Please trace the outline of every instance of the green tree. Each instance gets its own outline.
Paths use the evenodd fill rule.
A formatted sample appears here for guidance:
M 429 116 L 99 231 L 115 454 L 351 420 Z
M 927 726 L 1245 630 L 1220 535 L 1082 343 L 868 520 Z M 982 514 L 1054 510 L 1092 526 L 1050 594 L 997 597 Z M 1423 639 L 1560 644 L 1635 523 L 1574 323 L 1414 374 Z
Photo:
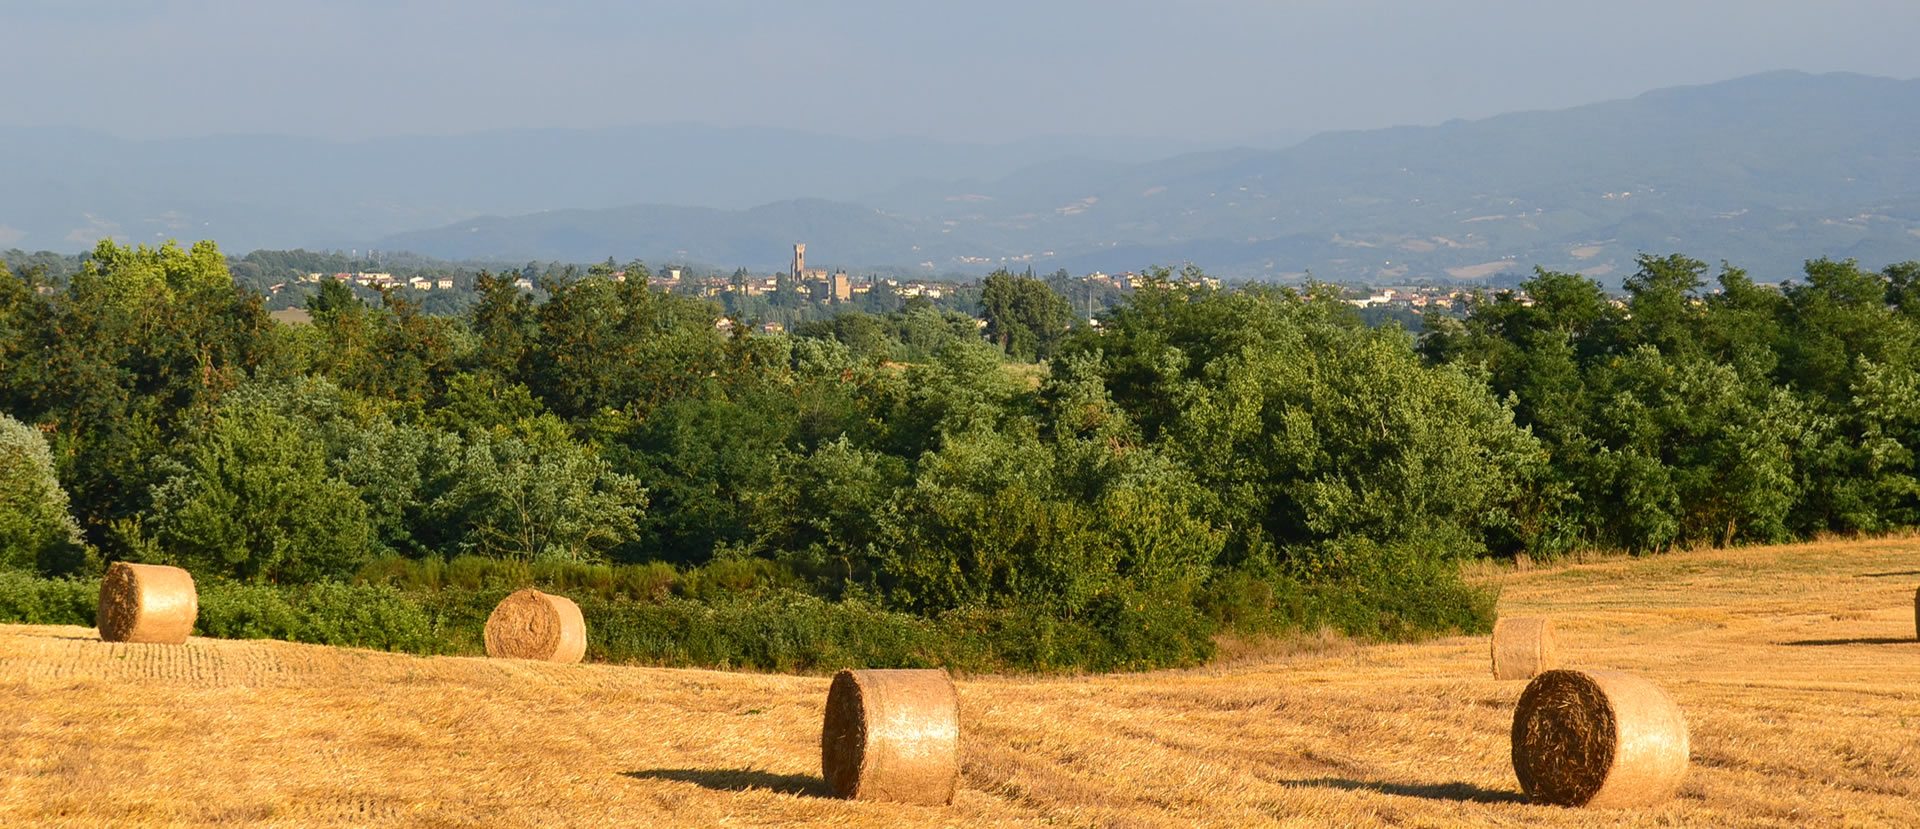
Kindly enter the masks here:
M 1477 378 L 1459 370 L 1423 368 L 1405 335 L 1397 331 L 1341 328 L 1308 331 L 1210 363 L 1200 378 L 1174 387 L 1181 413 L 1171 428 L 1171 441 L 1208 490 L 1219 494 L 1222 522 L 1237 529 L 1239 555 L 1255 558 L 1274 547 L 1307 564 L 1318 545 L 1347 538 L 1365 538 L 1382 545 L 1403 545 L 1445 558 L 1483 552 L 1491 535 L 1514 531 L 1512 508 L 1542 457 L 1534 440 L 1514 425 L 1511 412 L 1499 404 Z M 1313 562 L 1337 577 L 1347 563 Z
M 1920 261 L 1908 261 L 1888 266 L 1882 273 L 1888 284 L 1888 304 L 1911 320 L 1920 321 Z
M 110 239 L 101 239 L 72 283 L 77 293 L 97 293 L 122 310 L 143 313 L 150 311 L 154 305 L 169 305 L 176 299 L 232 287 L 233 281 L 225 258 L 212 241 L 201 241 L 184 250 L 172 240 L 158 247 L 118 245 Z
M 871 586 L 876 578 L 873 568 L 889 541 L 883 527 L 898 526 L 889 516 L 895 494 L 908 483 L 909 465 L 901 458 L 857 447 L 844 436 L 807 453 L 783 450 L 773 458 L 774 471 L 766 485 L 749 494 L 757 543 L 799 573 L 805 574 L 831 594 L 842 594 L 850 585 Z
M 1684 354 L 1668 356 L 1649 343 L 1593 369 L 1593 383 L 1608 390 L 1589 429 L 1604 447 L 1590 465 L 1591 497 L 1578 507 L 1584 522 L 1595 529 L 1595 543 L 1640 551 L 1701 542 L 1724 545 L 1739 539 L 1774 541 L 1785 537 L 1788 512 L 1799 490 L 1793 463 L 1793 444 L 1807 426 L 1805 412 L 1789 394 L 1752 395 L 1733 367 Z
M 66 574 L 84 566 L 87 552 L 77 524 L 68 511 L 68 497 L 58 481 L 48 447 L 38 430 L 0 413 L 0 569 L 36 569 L 43 573 Z
M 1855 385 L 1855 403 L 1862 426 L 1859 450 L 1864 457 L 1865 473 L 1875 507 L 1871 529 L 1920 526 L 1920 453 L 1920 372 L 1911 365 L 1882 365 L 1863 360 L 1860 379 Z
M 356 490 L 366 510 L 376 544 L 390 552 L 417 558 L 455 550 L 467 532 L 468 517 L 446 509 L 445 502 L 458 483 L 465 444 L 453 434 L 428 427 L 390 421 L 382 417 L 334 431 L 338 445 L 328 466 Z
M 1882 365 L 1904 364 L 1913 358 L 1920 329 L 1900 317 L 1887 303 L 1888 285 L 1886 277 L 1860 269 L 1856 262 L 1821 259 L 1806 263 L 1807 282 L 1786 288 L 1789 335 L 1784 340 L 1783 379 L 1814 394 L 1830 407 L 1844 407 L 1862 373 L 1861 359 Z
M 638 416 L 670 400 L 704 393 L 725 363 L 724 343 L 715 330 L 715 308 L 695 299 L 647 291 L 644 271 L 620 283 L 596 276 L 569 283 L 549 283 L 550 299 L 537 309 L 537 328 L 529 360 L 529 384 L 551 410 L 570 419 L 584 419 L 608 410 L 622 410 Z
M 153 486 L 165 478 L 166 465 L 154 459 L 175 456 L 195 425 L 252 372 L 269 363 L 271 324 L 258 296 L 234 286 L 218 249 L 204 241 L 185 251 L 170 243 L 159 248 L 123 247 L 103 240 L 66 290 L 24 303 L 24 343 L 35 356 L 8 379 L 7 403 L 18 416 L 49 428 L 55 462 L 67 484 L 75 515 L 89 539 L 111 558 L 130 553 L 112 527 L 146 512 Z
M 1114 549 L 1103 543 L 1088 506 L 1058 497 L 1054 488 L 1050 453 L 1036 439 L 977 428 L 949 437 L 916 463 L 912 484 L 898 496 L 886 542 L 877 548 L 878 558 L 871 566 L 880 590 L 897 605 L 924 612 L 959 608 L 1020 606 L 1067 618 L 1082 610 L 1112 582 Z
M 1863 270 L 1855 262 L 1821 259 L 1806 263 L 1806 283 L 1786 286 L 1778 379 L 1806 395 L 1816 426 L 1797 460 L 1804 493 L 1794 524 L 1799 531 L 1879 532 L 1894 526 L 1891 521 L 1911 500 L 1894 472 L 1904 466 L 1887 438 L 1900 432 L 1901 382 L 1897 373 L 1920 356 L 1920 325 L 1888 304 L 1890 277 Z
M 608 463 L 589 448 L 573 441 L 562 423 L 550 415 L 524 422 L 509 434 L 483 432 L 470 435 L 452 476 L 453 486 L 430 508 L 444 521 L 459 521 L 467 528 L 457 545 L 463 550 L 492 557 L 529 560 L 599 561 L 609 549 L 632 540 L 647 499 L 637 479 L 614 472 Z
M 986 322 L 985 335 L 1009 355 L 1028 361 L 1051 357 L 1069 327 L 1072 314 L 1069 304 L 1043 281 L 1030 276 L 1016 276 L 1002 268 L 987 277 L 982 284 L 981 302 Z
M 460 435 L 508 430 L 519 422 L 537 417 L 546 411 L 526 386 L 510 381 L 495 373 L 457 373 L 449 378 L 439 404 L 428 414 L 428 421 L 438 428 Z
M 514 285 L 514 276 L 509 273 L 498 277 L 482 270 L 477 276 L 475 288 L 478 299 L 469 311 L 469 326 L 478 341 L 470 359 L 473 368 L 490 372 L 504 380 L 524 382 L 526 365 L 532 346 L 533 334 L 537 326 L 531 295 Z
M 1629 297 L 1621 336 L 1630 342 L 1654 346 L 1665 355 L 1695 355 L 1701 350 L 1698 339 L 1704 328 L 1705 305 L 1697 293 L 1705 284 L 1706 263 L 1679 255 L 1661 257 L 1643 254 L 1638 257 L 1639 269 L 1623 281 Z
M 262 405 L 238 405 L 220 410 L 190 454 L 183 470 L 155 490 L 151 525 L 153 539 L 164 558 L 200 573 L 214 573 L 249 582 L 300 583 L 350 577 L 370 556 L 376 539 L 366 506 L 353 486 L 329 472 L 325 448 L 306 423 Z
M 703 563 L 719 545 L 743 543 L 753 534 L 748 520 L 751 498 L 771 480 L 777 456 L 794 430 L 797 413 L 790 399 L 768 395 L 755 395 L 745 400 L 705 397 L 669 401 L 638 422 L 622 423 L 608 436 L 610 461 L 646 489 L 653 508 L 641 520 L 644 542 L 652 556 L 676 562 Z

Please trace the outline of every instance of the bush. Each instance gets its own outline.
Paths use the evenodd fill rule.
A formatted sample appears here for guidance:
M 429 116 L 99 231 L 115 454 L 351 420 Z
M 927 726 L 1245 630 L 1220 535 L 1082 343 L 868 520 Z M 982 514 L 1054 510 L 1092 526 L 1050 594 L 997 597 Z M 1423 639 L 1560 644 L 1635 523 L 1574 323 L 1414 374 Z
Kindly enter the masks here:
M 201 635 L 237 639 L 271 638 L 292 641 L 428 654 L 453 651 L 436 637 L 432 611 L 417 600 L 389 587 L 322 583 L 293 588 L 279 588 L 214 581 L 201 586 L 201 610 L 195 631 Z
M 242 639 L 263 638 L 424 654 L 482 654 L 484 622 L 498 601 L 530 577 L 579 602 L 588 625 L 590 659 L 612 663 L 822 673 L 845 667 L 947 667 L 964 671 L 1091 671 L 1142 670 L 1199 664 L 1213 656 L 1216 631 L 1263 635 L 1332 629 L 1367 640 L 1407 639 L 1447 632 L 1484 633 L 1491 629 L 1495 594 L 1466 584 L 1448 564 L 1393 570 L 1330 584 L 1235 570 L 1208 583 L 1196 604 L 1148 593 L 1112 592 L 1095 597 L 1077 617 L 1062 618 L 1034 608 L 959 608 L 931 618 L 885 609 L 858 598 L 832 601 L 768 583 L 767 562 L 721 559 L 683 582 L 728 583 L 737 596 L 717 588 L 663 594 L 651 587 L 668 568 L 527 565 L 461 557 L 452 562 L 381 560 L 362 574 L 371 583 L 279 587 L 210 579 L 201 583 L 198 635 Z M 25 572 L 0 571 L 0 622 L 93 625 L 99 581 L 41 578 Z M 602 593 L 565 588 L 554 581 L 583 584 L 600 579 Z
M 1243 570 L 1230 571 L 1210 582 L 1200 600 L 1200 607 L 1220 628 L 1244 634 L 1268 635 L 1329 629 L 1372 641 L 1407 640 L 1450 633 L 1483 634 L 1491 631 L 1498 590 L 1467 585 L 1452 564 L 1436 562 L 1392 570 L 1382 570 L 1335 581 L 1306 581 L 1287 575 L 1266 575 Z
M 333 583 L 318 583 L 296 591 L 297 609 L 301 616 L 300 641 L 333 645 L 345 645 L 417 653 L 435 653 L 443 650 L 442 644 L 433 634 L 435 627 L 429 611 L 418 602 L 391 588 Z
M 591 597 L 612 601 L 659 602 L 673 596 L 710 600 L 746 597 L 798 586 L 800 580 L 784 565 L 765 559 L 731 557 L 717 559 L 703 566 L 682 571 L 662 561 L 639 564 L 591 564 L 555 559 L 528 562 L 467 555 L 448 560 L 436 557 L 414 559 L 387 557 L 375 560 L 359 571 L 357 583 L 385 585 L 407 590 L 497 591 L 501 594 L 529 586 L 577 599 Z
M 99 580 L 55 579 L 37 577 L 28 572 L 0 570 L 0 622 L 51 625 L 74 625 L 93 626 L 95 619 L 99 589 Z
M 830 602 L 799 592 L 783 592 L 763 600 L 705 603 L 676 598 L 657 604 L 586 602 L 582 605 L 589 631 L 590 657 L 611 662 L 789 671 L 820 672 L 846 667 L 929 667 L 947 664 L 949 648 L 936 624 L 907 614 L 884 611 L 858 601 Z
M 154 540 L 170 560 L 185 564 L 197 574 L 217 574 L 251 582 L 302 583 L 349 574 L 366 561 L 375 539 L 367 508 L 354 488 L 328 471 L 324 448 L 313 438 L 311 422 L 277 413 L 270 402 L 242 401 L 218 412 L 191 452 L 183 472 L 154 490 L 153 522 Z
M 197 584 L 200 596 L 200 607 L 195 632 L 200 635 L 238 639 L 279 639 L 289 641 L 301 641 L 301 618 L 284 589 L 259 585 L 245 585 L 229 582 L 210 581 Z
M 199 581 L 199 613 L 195 628 L 196 635 L 236 639 L 271 639 L 429 654 L 479 652 L 477 627 L 470 638 L 448 635 L 436 621 L 449 605 L 424 600 L 387 587 L 322 583 L 295 588 L 248 585 L 222 580 Z M 0 571 L 0 623 L 94 626 L 100 581 L 40 577 L 21 571 Z M 460 612 L 462 622 L 471 622 L 471 612 Z M 500 598 L 495 594 L 487 609 Z
M 83 568 L 87 553 L 77 525 L 70 513 L 68 495 L 57 479 L 48 445 L 38 430 L 4 414 L 0 414 L 0 568 L 37 569 L 41 572 L 65 574 Z

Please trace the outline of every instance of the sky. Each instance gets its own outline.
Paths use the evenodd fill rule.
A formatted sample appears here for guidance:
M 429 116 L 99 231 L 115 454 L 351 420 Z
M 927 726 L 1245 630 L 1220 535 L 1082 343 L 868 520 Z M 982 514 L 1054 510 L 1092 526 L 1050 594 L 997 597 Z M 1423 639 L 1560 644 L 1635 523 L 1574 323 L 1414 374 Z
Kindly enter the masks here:
M 528 127 L 596 127 L 667 122 L 785 127 L 844 136 L 917 136 L 992 143 L 1049 135 L 1181 136 L 1222 146 L 1329 129 L 1432 123 L 1519 110 L 1560 108 L 1772 70 L 1847 71 L 1902 78 L 1920 77 L 1920 2 L 1906 0 L 1612 0 L 1578 3 L 1531 0 L 964 0 L 618 2 L 614 0 L 309 0 L 0 0 L 0 125 L 90 127 L 133 139 L 256 132 L 348 138 Z

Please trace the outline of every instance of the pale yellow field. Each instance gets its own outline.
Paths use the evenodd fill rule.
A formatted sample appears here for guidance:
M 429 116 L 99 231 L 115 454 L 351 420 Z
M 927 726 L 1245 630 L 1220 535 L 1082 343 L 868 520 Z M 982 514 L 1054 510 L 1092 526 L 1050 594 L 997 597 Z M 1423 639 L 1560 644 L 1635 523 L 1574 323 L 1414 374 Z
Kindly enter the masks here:
M 268 825 L 543 826 L 1247 826 L 1920 826 L 1920 642 L 1915 641 L 1913 594 L 1920 581 L 1920 542 L 1912 539 L 1680 554 L 1483 576 L 1504 583 L 1503 613 L 1555 615 L 1569 663 L 1634 670 L 1667 688 L 1692 722 L 1693 765 L 1679 798 L 1652 810 L 1592 813 L 1523 803 L 1509 764 L 1507 730 L 1522 683 L 1490 680 L 1486 641 L 1463 637 L 1410 646 L 1354 646 L 1327 639 L 1245 655 L 1203 671 L 1056 679 L 977 677 L 959 683 L 965 739 L 962 790 L 948 809 L 844 802 L 822 797 L 817 744 L 827 679 L 587 665 L 557 666 L 461 658 L 421 658 L 280 643 L 195 640 L 181 647 L 101 644 L 89 628 L 0 627 L 0 826 Z

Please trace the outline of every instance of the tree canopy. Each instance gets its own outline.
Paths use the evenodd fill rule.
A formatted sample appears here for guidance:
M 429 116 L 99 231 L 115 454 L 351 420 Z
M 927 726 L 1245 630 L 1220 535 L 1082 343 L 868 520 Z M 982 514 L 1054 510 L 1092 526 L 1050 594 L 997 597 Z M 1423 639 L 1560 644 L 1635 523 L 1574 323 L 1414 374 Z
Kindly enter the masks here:
M 649 290 L 641 263 L 543 276 L 537 293 L 481 272 L 475 301 L 456 316 L 435 316 L 397 292 L 363 296 L 328 280 L 308 302 L 311 325 L 275 324 L 210 243 L 128 247 L 103 241 L 64 287 L 31 270 L 0 280 L 0 566 L 62 576 L 122 559 L 180 562 L 208 578 L 282 587 L 356 580 L 388 568 L 459 558 L 500 567 L 579 566 L 631 573 L 701 574 L 702 596 L 758 601 L 773 594 L 928 619 L 1004 644 L 1029 664 L 1161 665 L 1204 659 L 1216 632 L 1330 624 L 1367 636 L 1483 628 L 1490 599 L 1460 581 L 1458 563 L 1476 557 L 1602 548 L 1644 551 L 1920 526 L 1920 263 L 1869 271 L 1852 262 L 1817 260 L 1780 288 L 1682 256 L 1645 256 L 1617 298 L 1583 275 L 1541 271 L 1515 289 L 1477 297 L 1462 318 L 1431 315 L 1418 338 L 1394 325 L 1370 327 L 1327 286 L 1215 288 L 1197 272 L 1157 271 L 1089 326 L 1072 327 L 1060 283 L 999 271 L 980 290 L 984 320 L 922 303 L 813 321 L 789 335 L 721 321 L 726 309 L 700 298 Z

